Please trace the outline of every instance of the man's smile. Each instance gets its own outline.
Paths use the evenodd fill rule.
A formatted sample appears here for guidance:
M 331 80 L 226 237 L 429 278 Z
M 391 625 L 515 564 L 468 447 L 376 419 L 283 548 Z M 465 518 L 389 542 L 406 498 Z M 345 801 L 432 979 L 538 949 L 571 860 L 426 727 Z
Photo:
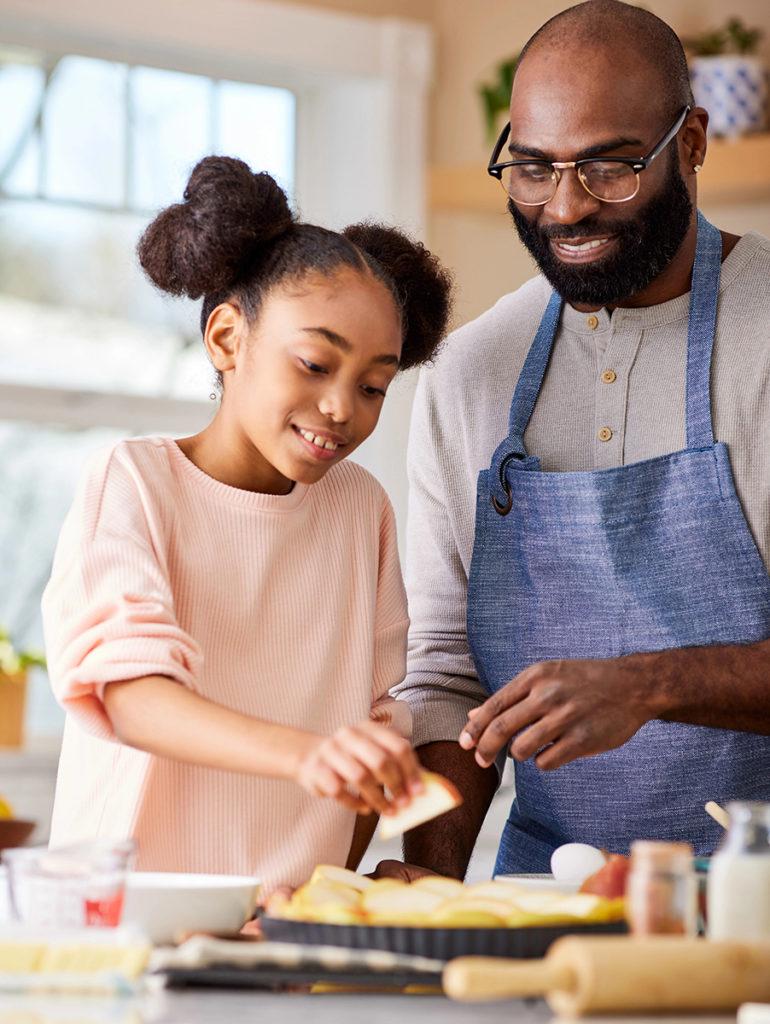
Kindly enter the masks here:
M 574 238 L 568 239 L 550 238 L 550 243 L 552 251 L 562 262 L 574 264 L 592 262 L 605 256 L 614 247 L 616 240 L 614 235 L 605 235 L 588 238 Z

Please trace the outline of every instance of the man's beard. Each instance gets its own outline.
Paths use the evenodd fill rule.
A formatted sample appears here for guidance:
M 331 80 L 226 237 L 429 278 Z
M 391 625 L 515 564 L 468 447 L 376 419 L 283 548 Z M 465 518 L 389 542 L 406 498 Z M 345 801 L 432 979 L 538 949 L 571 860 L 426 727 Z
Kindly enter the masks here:
M 632 220 L 586 219 L 572 225 L 553 224 L 542 227 L 527 219 L 510 199 L 508 206 L 520 239 L 552 286 L 568 303 L 601 306 L 622 301 L 642 291 L 666 269 L 678 251 L 690 226 L 693 209 L 691 200 L 675 159 L 670 159 L 668 176 L 659 193 L 651 198 Z M 611 235 L 617 240 L 615 252 L 590 264 L 569 266 L 558 259 L 551 247 L 549 239 L 576 240 L 586 237 L 602 237 Z

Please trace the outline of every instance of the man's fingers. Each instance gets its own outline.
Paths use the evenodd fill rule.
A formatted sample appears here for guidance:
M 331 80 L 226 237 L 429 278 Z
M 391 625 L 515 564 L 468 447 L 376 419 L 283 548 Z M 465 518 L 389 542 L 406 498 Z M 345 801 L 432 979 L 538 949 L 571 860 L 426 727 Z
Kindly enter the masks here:
M 526 699 L 492 720 L 476 742 L 476 761 L 483 767 L 487 767 L 492 764 L 502 748 L 507 745 L 516 734 L 525 729 L 539 719 L 539 712 L 532 700 Z
M 478 744 L 480 737 L 496 718 L 501 716 L 525 698 L 528 692 L 528 685 L 521 677 L 517 677 L 492 696 L 478 708 L 473 709 L 473 714 L 469 716 L 459 738 L 460 746 L 467 750 L 471 749 Z
M 569 736 L 565 736 L 543 750 L 535 759 L 536 768 L 546 771 L 554 770 L 572 762 L 582 755 L 578 746 Z
M 366 876 L 373 879 L 388 878 L 399 879 L 410 883 L 422 877 L 436 877 L 437 873 L 429 869 L 395 860 L 389 859 L 380 861 L 373 872 L 371 872 Z
M 516 761 L 524 762 L 548 745 L 559 739 L 565 732 L 568 725 L 567 716 L 564 712 L 555 711 L 546 715 L 526 728 L 516 736 L 511 745 L 510 754 Z

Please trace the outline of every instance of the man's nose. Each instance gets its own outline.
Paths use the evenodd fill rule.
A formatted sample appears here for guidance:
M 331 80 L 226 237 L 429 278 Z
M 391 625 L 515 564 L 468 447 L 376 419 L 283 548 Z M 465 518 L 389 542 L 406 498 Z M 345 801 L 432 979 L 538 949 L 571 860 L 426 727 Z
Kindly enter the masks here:
M 563 224 L 573 224 L 598 213 L 602 205 L 601 201 L 592 196 L 585 188 L 579 178 L 577 168 L 565 168 L 560 171 L 560 176 L 554 197 L 542 208 L 549 222 Z

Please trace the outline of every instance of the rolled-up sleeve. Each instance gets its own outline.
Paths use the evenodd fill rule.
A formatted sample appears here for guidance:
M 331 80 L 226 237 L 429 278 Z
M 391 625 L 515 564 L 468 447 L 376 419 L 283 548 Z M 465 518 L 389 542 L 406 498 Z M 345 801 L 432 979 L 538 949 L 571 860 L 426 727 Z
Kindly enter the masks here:
M 78 492 L 61 533 L 50 580 L 44 592 L 42 606 L 49 676 L 56 699 L 85 729 L 107 740 L 115 737 L 102 701 L 104 685 L 150 675 L 164 675 L 194 690 L 203 660 L 199 646 L 177 623 L 173 597 L 164 562 L 152 540 L 158 525 L 146 522 L 146 511 L 127 474 L 111 460 L 92 466 Z
M 471 709 L 484 701 L 487 696 L 477 678 L 468 645 L 466 628 L 467 578 L 447 510 L 443 478 L 444 469 L 436 457 L 436 447 L 443 444 L 440 426 L 430 394 L 428 375 L 423 370 L 417 390 L 413 409 L 408 453 L 409 495 L 407 538 L 406 576 L 411 624 L 409 637 L 406 679 L 393 692 L 411 706 L 413 721 L 413 742 L 416 747 L 435 741 L 456 741 Z M 451 439 L 447 438 L 447 453 L 451 447 Z

